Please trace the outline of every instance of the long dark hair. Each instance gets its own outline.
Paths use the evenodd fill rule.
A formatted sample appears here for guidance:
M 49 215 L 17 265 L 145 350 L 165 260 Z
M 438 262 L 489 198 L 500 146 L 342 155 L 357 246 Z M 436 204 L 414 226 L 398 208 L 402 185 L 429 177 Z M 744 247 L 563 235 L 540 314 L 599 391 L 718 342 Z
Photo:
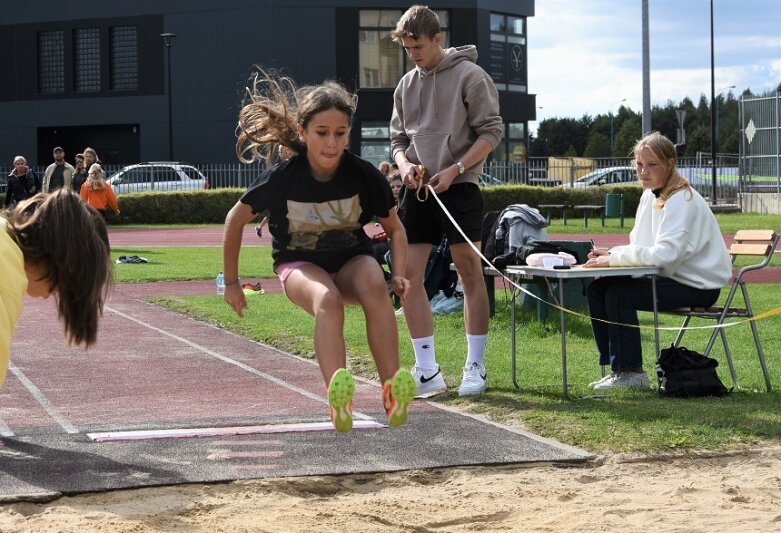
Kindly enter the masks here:
M 299 139 L 298 128 L 304 129 L 315 114 L 331 109 L 336 109 L 346 114 L 351 125 L 356 109 L 358 98 L 337 81 L 327 81 L 320 85 L 297 88 L 293 79 L 260 69 L 252 76 L 245 103 L 239 113 L 237 133 L 236 153 L 240 161 L 247 163 L 262 159 L 269 165 L 273 164 L 280 151 L 280 146 L 295 154 L 305 153 L 307 146 Z
M 7 222 L 6 229 L 22 250 L 25 262 L 40 265 L 57 301 L 58 315 L 63 322 L 66 338 L 70 344 L 90 346 L 96 341 L 99 321 L 112 284 L 113 273 L 107 229 L 103 217 L 72 191 L 62 188 L 51 194 L 40 193 L 17 204 L 13 209 L 2 213 Z

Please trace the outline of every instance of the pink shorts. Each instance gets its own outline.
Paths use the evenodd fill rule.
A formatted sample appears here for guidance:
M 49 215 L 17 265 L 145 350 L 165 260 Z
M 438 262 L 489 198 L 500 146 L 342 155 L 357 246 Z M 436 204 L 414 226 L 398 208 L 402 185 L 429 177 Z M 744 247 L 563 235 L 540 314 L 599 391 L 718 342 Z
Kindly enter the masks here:
M 282 263 L 277 266 L 276 271 L 281 283 L 284 294 L 287 295 L 286 288 L 286 280 L 293 271 L 299 269 L 305 265 L 312 264 L 314 263 L 303 261 L 291 261 L 293 262 Z M 330 273 L 331 278 L 335 281 L 336 279 L 337 273 Z

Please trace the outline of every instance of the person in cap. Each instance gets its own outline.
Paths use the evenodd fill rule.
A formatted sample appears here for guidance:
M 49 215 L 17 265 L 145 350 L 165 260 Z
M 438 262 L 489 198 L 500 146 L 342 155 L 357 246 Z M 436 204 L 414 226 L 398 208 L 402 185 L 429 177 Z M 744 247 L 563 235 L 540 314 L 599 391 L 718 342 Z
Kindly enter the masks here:
M 54 162 L 46 168 L 42 182 L 42 192 L 47 193 L 53 192 L 60 188 L 71 189 L 73 176 L 76 171 L 74 167 L 65 161 L 65 152 L 62 147 L 58 146 L 53 149 Z

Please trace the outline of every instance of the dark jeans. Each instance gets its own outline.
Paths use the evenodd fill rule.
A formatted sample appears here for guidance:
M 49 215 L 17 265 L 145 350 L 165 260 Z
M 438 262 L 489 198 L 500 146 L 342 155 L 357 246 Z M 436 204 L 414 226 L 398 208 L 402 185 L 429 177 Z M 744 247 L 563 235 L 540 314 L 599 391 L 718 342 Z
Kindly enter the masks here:
M 615 323 L 635 326 L 639 324 L 637 310 L 653 311 L 651 279 L 644 277 L 640 278 L 626 277 L 605 277 L 594 280 L 587 288 L 587 298 L 590 314 L 593 319 L 600 319 Z M 627 327 L 592 319 L 592 328 L 599 354 L 600 365 L 610 365 L 613 372 L 620 372 L 642 367 L 642 354 L 640 330 L 636 327 Z M 665 277 L 657 277 L 656 283 L 657 293 L 657 310 L 662 311 L 691 306 L 708 307 L 717 301 L 721 289 L 696 289 Z

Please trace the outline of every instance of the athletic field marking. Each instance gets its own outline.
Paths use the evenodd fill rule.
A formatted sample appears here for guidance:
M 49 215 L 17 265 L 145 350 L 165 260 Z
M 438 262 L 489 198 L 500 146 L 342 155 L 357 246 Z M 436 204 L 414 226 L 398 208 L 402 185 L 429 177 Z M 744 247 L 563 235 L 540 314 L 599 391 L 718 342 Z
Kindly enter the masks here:
M 224 427 L 189 428 L 124 431 L 87 433 L 88 437 L 96 442 L 100 442 L 178 438 L 207 437 L 254 434 L 262 434 L 319 431 L 334 431 L 333 425 L 329 422 L 314 422 L 310 423 L 299 423 L 264 425 Z M 383 429 L 389 426 L 370 420 L 356 420 L 353 425 L 353 429 Z
M 189 346 L 205 353 L 217 359 L 240 368 L 246 371 L 304 396 L 308 398 L 327 405 L 328 403 L 326 398 L 310 392 L 266 373 L 260 371 L 248 365 L 235 360 L 175 334 L 162 329 L 117 310 L 107 306 L 106 305 L 105 309 L 120 316 L 152 330 L 167 336 Z M 355 411 L 352 417 L 362 420 L 373 421 L 373 418 L 365 414 Z
M 13 364 L 9 364 L 9 369 L 20 381 L 28 390 L 31 394 L 51 417 L 58 422 L 61 427 L 68 433 L 73 434 L 79 433 L 79 430 L 68 420 L 62 415 L 59 411 L 33 383 L 28 379 L 26 375 Z
M 0 436 L 5 437 L 14 437 L 15 435 L 14 433 L 1 417 L 0 420 Z

